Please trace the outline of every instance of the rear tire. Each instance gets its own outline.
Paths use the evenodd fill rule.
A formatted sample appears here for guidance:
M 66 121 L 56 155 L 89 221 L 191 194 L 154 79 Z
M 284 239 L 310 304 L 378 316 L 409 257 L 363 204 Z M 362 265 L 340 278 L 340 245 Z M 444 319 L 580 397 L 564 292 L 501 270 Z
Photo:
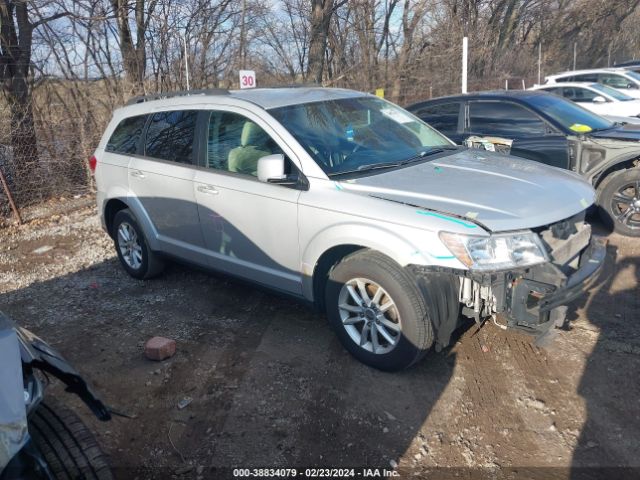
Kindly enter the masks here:
M 346 350 L 361 362 L 378 369 L 388 371 L 397 371 L 415 364 L 428 352 L 434 341 L 433 323 L 440 315 L 438 297 L 449 297 L 448 289 L 441 289 L 435 283 L 433 291 L 423 292 L 416 277 L 389 258 L 377 252 L 361 250 L 346 257 L 331 270 L 325 292 L 326 307 L 329 321 Z M 359 308 L 358 298 L 362 299 L 367 308 Z M 382 292 L 376 302 L 376 295 L 380 287 Z M 376 342 L 373 338 L 374 333 L 379 338 Z
M 29 419 L 29 432 L 36 446 L 44 458 L 54 478 L 58 480 L 75 480 L 79 479 L 94 480 L 112 480 L 113 476 L 106 455 L 101 449 L 92 433 L 76 414 L 54 400 L 46 399 L 37 409 Z
M 159 275 L 164 269 L 165 264 L 161 257 L 150 249 L 147 240 L 134 215 L 129 209 L 124 209 L 117 212 L 114 218 L 112 230 L 113 234 L 115 248 L 121 264 L 128 274 L 137 279 L 148 279 Z
M 598 188 L 598 205 L 600 216 L 606 226 L 620 234 L 633 237 L 640 237 L 640 168 L 631 168 L 612 173 L 604 179 Z

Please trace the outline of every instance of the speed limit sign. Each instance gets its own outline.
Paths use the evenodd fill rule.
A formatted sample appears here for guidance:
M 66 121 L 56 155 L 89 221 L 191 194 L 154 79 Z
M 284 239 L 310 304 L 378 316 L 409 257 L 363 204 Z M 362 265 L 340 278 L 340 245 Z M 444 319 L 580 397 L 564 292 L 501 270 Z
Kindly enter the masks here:
M 239 70 L 240 89 L 252 88 L 256 88 L 256 80 L 255 71 L 251 70 Z

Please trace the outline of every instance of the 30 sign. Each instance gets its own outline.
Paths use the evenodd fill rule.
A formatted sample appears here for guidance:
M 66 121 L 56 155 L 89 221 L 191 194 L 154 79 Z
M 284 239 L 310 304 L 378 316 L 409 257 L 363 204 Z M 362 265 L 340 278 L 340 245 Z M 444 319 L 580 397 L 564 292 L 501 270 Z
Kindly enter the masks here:
M 240 89 L 252 88 L 256 88 L 256 78 L 255 71 L 251 70 L 240 70 L 239 73 Z

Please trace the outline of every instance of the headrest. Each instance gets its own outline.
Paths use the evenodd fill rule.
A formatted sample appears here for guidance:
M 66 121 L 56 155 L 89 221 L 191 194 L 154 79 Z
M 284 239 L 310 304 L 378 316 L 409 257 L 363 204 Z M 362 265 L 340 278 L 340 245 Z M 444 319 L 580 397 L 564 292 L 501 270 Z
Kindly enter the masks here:
M 251 121 L 245 121 L 241 135 L 241 146 L 254 145 L 260 145 L 264 143 L 266 134 L 258 125 Z

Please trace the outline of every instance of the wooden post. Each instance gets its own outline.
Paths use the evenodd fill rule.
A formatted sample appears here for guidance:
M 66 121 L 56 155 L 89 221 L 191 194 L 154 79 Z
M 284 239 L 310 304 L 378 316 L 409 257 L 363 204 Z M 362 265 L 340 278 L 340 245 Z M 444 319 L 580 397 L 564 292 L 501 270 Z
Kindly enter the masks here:
M 12 210 L 16 216 L 20 225 L 23 223 L 18 209 L 15 203 L 12 195 L 3 172 L 0 168 L 0 181 L 5 192 Z

